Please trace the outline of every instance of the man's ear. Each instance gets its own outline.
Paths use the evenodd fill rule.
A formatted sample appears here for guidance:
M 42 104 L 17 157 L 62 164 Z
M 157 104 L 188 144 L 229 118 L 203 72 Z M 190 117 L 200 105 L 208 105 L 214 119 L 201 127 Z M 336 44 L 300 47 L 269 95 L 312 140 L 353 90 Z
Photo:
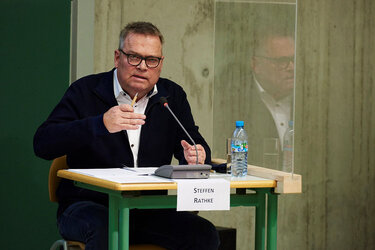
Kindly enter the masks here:
M 118 66 L 118 65 L 120 58 L 120 51 L 119 50 L 115 50 L 114 53 L 114 64 L 116 69 Z

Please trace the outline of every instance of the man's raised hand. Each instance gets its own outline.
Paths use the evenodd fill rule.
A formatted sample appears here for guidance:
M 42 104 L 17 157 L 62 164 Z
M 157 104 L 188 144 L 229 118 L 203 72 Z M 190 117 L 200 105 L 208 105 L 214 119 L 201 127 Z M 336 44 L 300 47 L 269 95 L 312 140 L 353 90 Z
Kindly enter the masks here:
M 115 106 L 111 108 L 106 112 L 104 113 L 103 117 L 103 121 L 105 126 L 110 133 L 115 133 L 124 130 L 135 130 L 139 128 L 139 126 L 145 123 L 146 116 L 142 114 L 134 113 L 134 108 L 127 104 L 120 104 L 122 105 Z

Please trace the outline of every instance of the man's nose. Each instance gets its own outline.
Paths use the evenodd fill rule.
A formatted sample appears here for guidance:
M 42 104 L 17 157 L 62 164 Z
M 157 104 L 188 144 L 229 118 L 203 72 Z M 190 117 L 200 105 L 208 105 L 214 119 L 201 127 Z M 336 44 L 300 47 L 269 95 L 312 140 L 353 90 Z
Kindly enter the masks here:
M 136 67 L 142 70 L 145 70 L 149 67 L 147 67 L 145 59 L 142 59 L 142 60 L 138 66 Z

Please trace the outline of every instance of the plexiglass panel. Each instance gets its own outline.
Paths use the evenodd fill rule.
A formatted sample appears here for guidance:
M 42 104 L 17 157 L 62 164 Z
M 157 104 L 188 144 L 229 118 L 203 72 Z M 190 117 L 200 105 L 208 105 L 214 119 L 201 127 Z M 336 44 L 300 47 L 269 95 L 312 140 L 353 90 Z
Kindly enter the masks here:
M 230 137 L 234 129 L 236 120 L 243 120 L 248 134 L 249 145 L 248 164 L 282 170 L 291 171 L 290 167 L 283 169 L 283 161 L 292 159 L 292 147 L 289 142 L 284 144 L 284 136 L 289 129 L 287 125 L 293 126 L 293 116 L 295 73 L 295 30 L 296 2 L 287 1 L 281 2 L 259 1 L 216 1 L 215 8 L 215 42 L 213 126 L 214 146 L 218 155 L 224 155 L 226 139 Z
M 187 93 L 194 117 L 201 132 L 211 146 L 213 157 L 226 158 L 226 139 L 232 136 L 236 120 L 243 120 L 249 137 L 249 148 L 248 163 L 282 170 L 283 152 L 283 137 L 288 127 L 289 120 L 293 120 L 295 56 L 295 46 L 296 0 L 277 1 L 265 0 L 260 1 L 232 0 L 193 0 L 181 1 L 167 0 L 163 1 L 149 0 L 95 1 L 95 21 L 94 58 L 95 72 L 107 71 L 113 67 L 113 51 L 117 48 L 119 31 L 129 22 L 139 20 L 149 21 L 157 25 L 164 35 L 166 41 L 163 47 L 163 53 L 165 57 L 162 75 L 180 84 Z

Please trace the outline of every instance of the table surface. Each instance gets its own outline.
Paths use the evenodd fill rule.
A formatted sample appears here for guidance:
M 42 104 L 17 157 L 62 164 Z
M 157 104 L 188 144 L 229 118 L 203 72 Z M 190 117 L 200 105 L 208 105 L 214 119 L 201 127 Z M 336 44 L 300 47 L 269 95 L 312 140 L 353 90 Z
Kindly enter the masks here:
M 244 206 L 256 206 L 261 209 L 256 209 L 255 231 L 255 249 L 265 249 L 267 241 L 267 249 L 271 250 L 276 249 L 277 243 L 277 195 L 267 192 L 257 192 L 255 196 L 241 195 L 234 194 L 233 204 Z M 129 239 L 127 236 L 129 233 L 129 200 L 137 199 L 134 204 L 138 205 L 147 203 L 147 206 L 154 205 L 156 201 L 160 208 L 160 199 L 151 201 L 152 200 L 138 200 L 143 197 L 127 197 L 128 202 L 120 202 L 124 197 L 120 195 L 111 195 L 109 205 L 110 209 L 109 218 L 109 230 L 110 234 L 109 243 L 109 249 L 113 249 L 117 250 L 122 249 L 129 250 Z M 99 187 L 109 193 L 115 192 L 116 194 L 129 191 L 154 190 L 177 190 L 177 182 L 147 183 L 120 183 L 106 180 L 76 172 L 65 170 L 59 170 L 57 174 L 59 177 L 69 179 L 91 187 Z M 244 178 L 233 178 L 223 175 L 223 178 L 230 181 L 230 188 L 237 188 L 242 189 L 249 188 L 269 190 L 277 187 L 277 180 L 267 179 L 251 176 L 247 176 Z M 176 203 L 175 196 L 166 195 L 166 198 L 171 197 L 175 199 L 168 199 L 169 203 Z M 211 175 L 210 178 L 221 178 L 221 176 L 215 176 Z M 123 223 L 119 224 L 118 221 L 126 221 Z M 151 196 L 147 198 L 155 198 Z M 266 207 L 266 199 L 268 204 Z
M 177 190 L 177 182 L 149 183 L 119 183 L 106 180 L 66 170 L 59 170 L 57 174 L 59 177 L 85 183 L 112 190 L 121 191 L 151 190 Z M 276 188 L 277 184 L 276 180 L 264 179 L 259 178 L 255 177 L 254 180 L 246 180 L 248 179 L 241 180 L 240 178 L 222 177 L 230 182 L 230 188 Z

